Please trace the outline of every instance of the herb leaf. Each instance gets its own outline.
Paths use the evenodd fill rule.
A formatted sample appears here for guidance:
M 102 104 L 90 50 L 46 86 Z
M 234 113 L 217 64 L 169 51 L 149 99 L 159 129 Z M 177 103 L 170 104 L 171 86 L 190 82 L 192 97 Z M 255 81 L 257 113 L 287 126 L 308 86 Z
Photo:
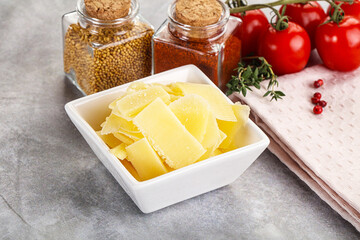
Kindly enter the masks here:
M 267 91 L 263 96 L 264 97 L 270 96 L 270 101 L 275 100 L 281 99 L 286 95 L 281 91 L 275 91 L 275 87 L 279 87 L 279 82 L 277 81 L 277 77 L 272 70 L 272 66 L 268 63 L 264 57 L 244 57 L 242 61 L 238 63 L 238 67 L 234 70 L 237 71 L 237 76 L 233 76 L 226 86 L 228 89 L 226 93 L 228 96 L 235 92 L 241 93 L 245 98 L 248 90 L 252 91 L 251 87 L 255 87 L 256 89 L 260 89 L 261 87 L 260 83 L 265 80 L 269 80 Z

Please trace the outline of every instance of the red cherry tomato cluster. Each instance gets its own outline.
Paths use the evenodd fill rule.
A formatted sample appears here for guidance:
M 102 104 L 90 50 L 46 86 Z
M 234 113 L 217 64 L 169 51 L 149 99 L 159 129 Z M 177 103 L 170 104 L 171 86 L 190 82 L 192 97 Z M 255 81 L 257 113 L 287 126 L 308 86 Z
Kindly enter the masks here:
M 310 56 L 311 49 L 316 48 L 325 66 L 332 70 L 343 71 L 350 71 L 360 67 L 360 0 L 355 0 L 352 5 L 342 2 L 341 8 L 345 11 L 345 17 L 338 23 L 331 21 L 322 8 L 316 1 L 309 2 L 305 4 L 291 4 L 281 7 L 280 12 L 287 16 L 289 20 L 288 28 L 281 30 L 276 30 L 271 23 L 270 25 L 261 10 L 254 10 L 239 14 L 231 14 L 234 16 L 240 17 L 243 21 L 242 41 L 243 43 L 243 56 L 250 54 L 264 56 L 272 66 L 275 73 L 279 75 L 297 72 L 303 69 L 306 65 Z M 329 8 L 328 13 L 335 10 Z

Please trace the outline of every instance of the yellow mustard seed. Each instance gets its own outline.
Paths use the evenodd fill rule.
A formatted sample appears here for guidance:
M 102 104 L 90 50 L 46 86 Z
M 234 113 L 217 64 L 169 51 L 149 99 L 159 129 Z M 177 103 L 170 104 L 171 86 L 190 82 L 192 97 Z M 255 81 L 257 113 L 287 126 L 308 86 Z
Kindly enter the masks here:
M 64 44 L 64 72 L 82 89 L 85 94 L 91 94 L 145 77 L 151 75 L 151 40 L 154 30 L 146 24 L 141 22 L 133 24 L 127 24 L 123 26 L 109 27 L 98 27 L 90 26 L 83 28 L 78 24 L 74 24 L 70 25 L 66 32 Z

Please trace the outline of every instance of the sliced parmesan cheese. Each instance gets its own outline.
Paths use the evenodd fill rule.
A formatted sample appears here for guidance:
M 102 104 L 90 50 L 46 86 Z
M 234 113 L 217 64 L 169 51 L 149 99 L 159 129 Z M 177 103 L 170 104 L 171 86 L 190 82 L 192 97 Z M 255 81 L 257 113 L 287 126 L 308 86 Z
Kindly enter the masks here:
M 117 112 L 122 116 L 126 118 L 130 118 L 133 117 L 143 109 L 149 104 L 157 98 L 161 98 L 164 102 L 170 102 L 170 98 L 169 94 L 161 87 L 157 86 L 155 87 L 151 87 L 146 89 L 131 93 L 132 94 L 127 95 L 118 101 L 117 102 L 116 107 L 115 107 Z
M 125 149 L 126 145 L 125 143 L 121 143 L 121 144 L 117 146 L 114 148 L 110 149 L 110 152 L 118 158 L 118 159 L 123 160 L 127 157 L 127 154 Z
M 127 89 L 127 94 L 129 94 L 140 91 L 141 90 L 143 90 L 151 87 L 151 85 L 149 84 L 143 83 L 145 82 L 137 81 L 139 82 L 135 82 L 131 83 Z
M 109 104 L 109 108 L 112 109 L 114 109 L 116 105 L 117 101 L 118 101 L 125 96 L 122 96 L 116 99 L 112 102 Z
M 123 143 L 126 143 L 124 144 L 129 145 L 133 143 L 134 141 L 134 140 L 125 135 L 121 133 L 114 133 L 113 135 Z
M 206 129 L 206 134 L 205 132 L 204 138 L 201 143 L 204 148 L 206 149 L 210 149 L 210 152 L 214 150 L 214 148 L 220 140 L 221 138 L 220 131 L 217 124 L 216 120 L 213 113 L 211 111 L 209 115 L 208 114 L 208 119 Z
M 246 105 L 242 105 L 239 103 L 237 103 L 233 105 L 233 110 L 237 120 L 236 122 L 225 121 L 219 120 L 217 121 L 220 129 L 222 131 L 227 135 L 226 139 L 221 143 L 219 147 L 223 149 L 232 148 L 234 148 L 233 144 L 235 136 L 238 134 L 239 130 L 244 127 L 248 120 L 250 112 L 250 108 Z
M 219 130 L 220 134 L 220 136 L 219 141 L 215 144 L 214 149 L 220 148 L 219 147 L 222 143 L 227 137 L 227 136 L 223 131 Z
M 120 161 L 122 164 L 129 172 L 137 181 L 142 181 L 142 180 L 136 170 L 131 163 L 127 160 L 120 160 Z
M 108 117 L 107 117 L 105 121 L 102 125 L 102 127 L 101 134 L 104 135 L 117 132 L 121 129 L 121 118 L 114 114 L 112 114 Z
M 142 133 L 140 132 L 136 133 L 132 132 L 129 132 L 121 129 L 117 132 L 120 134 L 122 134 L 131 139 L 134 141 L 136 141 L 144 137 Z
M 112 102 L 109 106 L 111 113 L 101 125 L 102 130 L 97 132 L 99 136 L 109 147 L 111 153 L 115 155 L 131 174 L 139 181 L 147 180 L 163 174 L 209 158 L 237 148 L 246 144 L 246 130 L 245 126 L 249 116 L 249 107 L 238 103 L 234 104 L 230 103 L 220 90 L 209 85 L 179 82 L 168 85 L 157 84 L 148 84 L 141 82 L 134 82 L 128 88 L 125 94 Z
M 171 94 L 176 95 L 173 91 L 169 86 L 157 83 L 153 83 L 155 84 L 152 84 L 152 86 L 158 86 L 163 88 L 167 93 Z
M 105 144 L 109 146 L 111 148 L 113 148 L 119 145 L 120 143 L 121 145 L 121 141 L 115 137 L 114 136 L 113 134 L 102 135 L 101 132 L 102 131 L 98 131 L 96 132 L 99 137 L 103 140 Z
M 111 115 L 110 116 L 106 118 L 106 120 L 102 125 L 102 134 L 106 134 L 118 132 L 119 130 L 123 130 L 127 132 L 135 133 L 139 133 L 140 132 L 138 128 L 135 126 L 131 120 L 130 121 L 117 114 L 113 111 Z
M 219 89 L 213 87 L 213 86 L 205 84 L 198 84 L 192 83 L 178 82 L 173 85 L 174 92 L 179 91 L 178 89 L 182 90 L 183 95 L 190 94 L 195 94 L 200 96 L 207 100 L 211 108 L 214 113 L 216 118 L 220 120 L 231 121 L 235 121 L 237 120 L 235 116 L 232 108 L 232 104 L 229 103 L 227 99 L 222 93 Z
M 186 166 L 193 163 L 205 153 L 205 150 L 199 142 L 189 132 L 181 123 L 165 103 L 159 98 L 158 98 L 150 104 L 134 118 L 134 124 L 138 127 L 145 137 L 147 137 L 154 148 L 170 167 L 176 169 Z
M 132 164 L 136 170 L 142 180 L 147 180 L 159 176 L 168 172 L 166 168 L 159 157 L 153 149 L 146 138 L 144 138 L 126 147 L 126 152 L 129 160 Z
M 171 110 L 190 133 L 200 142 L 204 139 L 205 134 L 210 110 L 209 104 L 201 97 L 197 95 L 188 95 L 181 98 L 171 103 L 169 106 Z

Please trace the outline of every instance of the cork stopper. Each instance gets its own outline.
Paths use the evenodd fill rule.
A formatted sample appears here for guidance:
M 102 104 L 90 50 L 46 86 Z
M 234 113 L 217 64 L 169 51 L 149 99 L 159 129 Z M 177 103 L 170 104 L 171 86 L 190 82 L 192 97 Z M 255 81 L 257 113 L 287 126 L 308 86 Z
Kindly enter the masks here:
M 176 3 L 175 12 L 175 16 L 176 20 L 184 24 L 201 27 L 201 26 L 205 26 L 213 24 L 217 22 L 220 18 L 222 14 L 222 7 L 217 0 L 178 0 Z
M 131 0 L 84 0 L 85 6 L 87 12 L 91 17 L 103 20 L 114 20 L 120 18 L 122 18 L 128 15 L 130 7 L 131 7 Z

